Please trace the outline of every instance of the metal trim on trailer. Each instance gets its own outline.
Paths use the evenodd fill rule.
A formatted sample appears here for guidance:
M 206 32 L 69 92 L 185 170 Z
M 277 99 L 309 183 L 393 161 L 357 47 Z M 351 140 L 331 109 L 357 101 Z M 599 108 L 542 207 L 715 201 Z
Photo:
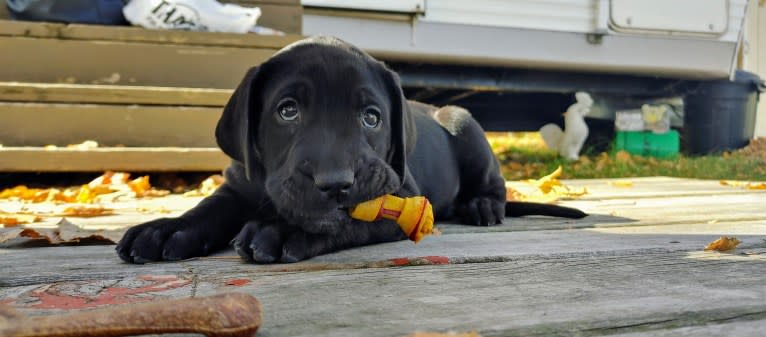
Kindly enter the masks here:
M 304 16 L 304 34 L 325 34 L 337 36 L 358 46 L 381 59 L 421 63 L 436 63 L 469 64 L 483 66 L 501 66 L 627 74 L 698 79 L 727 78 L 730 74 L 732 56 L 736 53 L 737 44 L 733 42 L 665 36 L 624 35 L 614 34 L 602 35 L 597 43 L 588 39 L 590 34 L 513 28 L 414 21 L 413 22 L 362 19 L 351 17 L 313 15 L 308 11 Z

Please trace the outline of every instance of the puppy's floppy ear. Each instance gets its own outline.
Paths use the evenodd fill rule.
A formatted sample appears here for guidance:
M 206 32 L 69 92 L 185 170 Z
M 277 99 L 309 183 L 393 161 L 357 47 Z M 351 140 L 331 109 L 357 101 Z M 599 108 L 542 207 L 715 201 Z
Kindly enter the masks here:
M 388 156 L 389 163 L 399 176 L 402 184 L 404 183 L 406 172 L 406 156 L 415 149 L 416 133 L 414 118 L 410 112 L 409 105 L 403 94 L 399 78 L 397 74 L 383 66 L 383 76 L 391 101 L 391 146 Z
M 230 98 L 217 125 L 215 134 L 219 147 L 231 158 L 244 164 L 248 181 L 251 177 L 251 170 L 254 169 L 254 165 L 258 165 L 259 155 L 255 140 L 260 114 L 260 103 L 257 98 L 258 93 L 254 92 L 259 72 L 259 67 L 252 67 L 246 74 Z

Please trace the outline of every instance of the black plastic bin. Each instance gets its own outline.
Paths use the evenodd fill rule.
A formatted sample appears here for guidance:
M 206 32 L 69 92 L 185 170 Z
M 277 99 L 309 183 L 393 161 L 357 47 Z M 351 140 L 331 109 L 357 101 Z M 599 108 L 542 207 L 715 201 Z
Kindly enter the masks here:
M 745 146 L 753 136 L 758 99 L 764 88 L 763 82 L 759 76 L 749 72 L 737 70 L 734 81 L 720 80 L 702 82 L 699 88 L 687 94 L 684 99 L 684 112 L 683 143 L 685 152 L 689 154 L 706 154 L 741 148 Z

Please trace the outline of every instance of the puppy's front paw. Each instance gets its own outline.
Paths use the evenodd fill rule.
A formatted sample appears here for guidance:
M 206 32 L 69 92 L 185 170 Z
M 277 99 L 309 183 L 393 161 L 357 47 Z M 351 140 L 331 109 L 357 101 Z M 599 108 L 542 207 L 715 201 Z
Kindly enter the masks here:
M 120 258 L 125 261 L 139 264 L 153 261 L 168 260 L 179 260 L 208 254 L 210 249 L 208 241 L 199 229 L 188 224 L 180 218 L 161 218 L 130 228 L 117 245 L 116 250 Z
M 293 263 L 313 257 L 324 252 L 328 246 L 326 237 L 322 235 L 308 234 L 297 228 L 288 226 L 284 224 L 267 224 L 254 221 L 249 221 L 231 243 L 236 251 L 245 260 L 258 263 L 273 263 L 277 262 L 288 263 Z
M 486 226 L 499 224 L 503 221 L 505 213 L 505 201 L 489 197 L 476 197 L 463 204 L 458 206 L 458 213 L 464 224 L 476 226 Z

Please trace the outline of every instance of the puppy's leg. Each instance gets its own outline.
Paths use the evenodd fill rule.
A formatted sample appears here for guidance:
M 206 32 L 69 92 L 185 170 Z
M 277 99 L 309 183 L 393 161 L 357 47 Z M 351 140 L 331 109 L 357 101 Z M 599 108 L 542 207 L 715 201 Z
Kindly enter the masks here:
M 127 262 L 138 263 L 165 260 L 178 260 L 207 255 L 215 251 L 226 247 L 229 242 L 240 229 L 248 217 L 243 210 L 248 209 L 241 198 L 225 183 L 212 195 L 206 198 L 195 207 L 179 217 L 175 218 L 163 218 L 147 222 L 129 229 L 117 245 L 116 249 L 120 258 Z
M 465 224 L 487 226 L 501 223 L 504 218 L 505 194 L 505 183 L 500 173 L 499 165 L 487 141 L 482 128 L 472 117 L 468 111 L 462 108 L 454 106 L 447 106 L 436 110 L 433 114 L 434 118 L 451 134 L 450 143 L 453 152 L 458 159 L 460 175 L 460 191 L 457 198 L 456 207 L 456 213 Z

